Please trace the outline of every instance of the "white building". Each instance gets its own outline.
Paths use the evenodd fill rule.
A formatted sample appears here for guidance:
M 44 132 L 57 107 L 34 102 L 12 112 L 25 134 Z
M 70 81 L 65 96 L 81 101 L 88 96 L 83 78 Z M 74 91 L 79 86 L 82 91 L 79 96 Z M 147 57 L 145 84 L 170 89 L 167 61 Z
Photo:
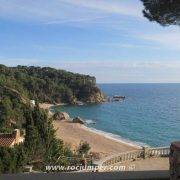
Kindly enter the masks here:
M 35 100 L 30 100 L 30 103 L 31 107 L 35 107 L 36 103 Z

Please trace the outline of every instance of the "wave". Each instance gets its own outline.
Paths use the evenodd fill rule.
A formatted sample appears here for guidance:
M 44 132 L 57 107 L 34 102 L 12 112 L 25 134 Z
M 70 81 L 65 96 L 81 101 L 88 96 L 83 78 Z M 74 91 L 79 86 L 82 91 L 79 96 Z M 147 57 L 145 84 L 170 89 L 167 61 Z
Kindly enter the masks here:
M 123 143 L 136 148 L 141 148 L 145 146 L 145 147 L 149 147 L 149 145 L 141 142 L 133 141 L 132 141 L 128 139 L 122 138 L 121 136 L 111 133 L 96 129 L 91 127 L 83 126 L 81 126 L 87 130 L 92 132 L 103 136 L 107 138 L 118 142 Z
M 84 120 L 87 125 L 94 124 L 95 124 L 95 121 L 94 121 L 90 119 L 86 119 Z

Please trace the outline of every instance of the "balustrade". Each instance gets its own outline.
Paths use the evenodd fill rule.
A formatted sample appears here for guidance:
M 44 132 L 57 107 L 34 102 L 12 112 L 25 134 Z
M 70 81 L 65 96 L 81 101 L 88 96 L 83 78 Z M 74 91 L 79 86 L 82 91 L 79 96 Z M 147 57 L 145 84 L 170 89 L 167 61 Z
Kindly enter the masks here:
M 98 164 L 106 166 L 108 165 L 112 165 L 117 163 L 129 161 L 138 159 L 143 158 L 150 157 L 148 158 L 155 157 L 168 157 L 169 155 L 170 150 L 169 147 L 150 148 L 146 148 L 148 147 L 142 149 L 129 152 L 121 153 L 117 155 L 109 157 L 107 157 L 103 160 L 101 160 Z

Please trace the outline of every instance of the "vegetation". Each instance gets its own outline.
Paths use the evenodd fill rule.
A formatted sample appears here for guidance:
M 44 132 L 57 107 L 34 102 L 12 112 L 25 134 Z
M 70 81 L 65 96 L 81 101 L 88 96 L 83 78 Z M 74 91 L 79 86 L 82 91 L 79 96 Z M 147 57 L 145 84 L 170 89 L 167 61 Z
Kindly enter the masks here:
M 51 68 L 25 67 L 19 66 L 15 68 L 9 68 L 0 64 L 0 132 L 11 132 L 16 128 L 23 130 L 25 130 L 25 141 L 23 144 L 17 145 L 14 148 L 0 147 L 0 173 L 11 173 L 22 172 L 24 165 L 32 164 L 39 170 L 44 170 L 45 164 L 57 164 L 66 166 L 73 163 L 79 163 L 83 153 L 87 154 L 90 148 L 88 144 L 83 144 L 78 148 L 78 152 L 73 152 L 63 144 L 63 141 L 56 139 L 52 123 L 52 119 L 48 117 L 47 113 L 37 105 L 34 107 L 30 107 L 30 99 L 34 99 L 41 102 L 47 101 L 50 102 L 66 102 L 73 103 L 74 99 L 88 100 L 88 96 L 92 96 L 92 92 L 99 92 L 99 90 L 95 85 L 95 80 L 93 77 L 70 73 L 62 70 L 56 70 Z
M 0 173 L 10 173 L 21 172 L 23 169 L 24 164 L 25 166 L 26 157 L 23 145 L 18 145 L 20 146 L 15 146 L 14 148 L 10 148 L 0 147 Z
M 87 155 L 90 149 L 91 149 L 88 143 L 86 142 L 81 142 L 78 149 L 78 154 L 83 155 Z
M 15 124 L 17 129 L 21 127 L 26 130 L 25 140 L 24 144 L 17 145 L 13 148 L 9 148 L 1 147 L 0 150 L 0 172 L 7 173 L 11 173 L 18 172 L 22 171 L 24 164 L 34 164 L 38 163 L 41 165 L 39 169 L 45 168 L 42 165 L 50 163 L 55 162 L 62 165 L 66 165 L 68 163 L 68 159 L 62 158 L 64 159 L 57 159 L 61 156 L 65 157 L 73 155 L 71 151 L 66 149 L 62 141 L 55 138 L 55 131 L 53 128 L 51 119 L 48 118 L 46 112 L 40 109 L 37 105 L 34 109 L 27 106 L 22 105 L 23 109 L 20 109 L 22 114 L 22 120 L 19 127 L 17 127 L 19 125 Z M 9 124 L 10 118 L 14 112 L 13 108 L 8 114 L 1 109 L 1 112 L 4 113 L 3 118 L 4 122 L 0 124 L 4 124 L 1 127 L 1 132 L 4 131 L 10 132 L 14 127 L 14 123 L 13 125 Z M 9 104 L 12 104 L 11 100 L 6 98 L 5 101 L 9 102 L 4 105 L 4 109 L 9 111 Z
M 155 21 L 164 26 L 171 25 L 180 25 L 180 1 L 178 0 L 140 0 L 142 1 L 145 8 L 144 8 L 143 12 L 145 17 L 149 19 L 151 21 Z
M 42 68 L 38 67 L 29 67 L 23 66 L 11 67 L 7 67 L 3 65 L 0 65 L 0 86 L 3 85 L 16 90 L 21 94 L 29 99 L 33 99 L 40 102 L 59 103 L 63 102 L 66 103 L 74 103 L 78 100 L 82 101 L 87 102 L 91 101 L 92 97 L 99 93 L 101 94 L 100 90 L 96 86 L 96 82 L 95 78 L 87 75 L 76 74 L 62 70 L 57 70 L 52 68 L 46 67 Z

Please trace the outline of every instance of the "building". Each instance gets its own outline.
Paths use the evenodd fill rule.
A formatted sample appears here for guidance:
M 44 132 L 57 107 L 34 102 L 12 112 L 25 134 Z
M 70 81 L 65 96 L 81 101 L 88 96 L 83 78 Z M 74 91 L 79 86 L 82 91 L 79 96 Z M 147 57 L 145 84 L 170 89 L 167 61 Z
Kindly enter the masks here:
M 30 104 L 32 108 L 35 107 L 36 103 L 35 100 L 30 100 Z
M 20 131 L 19 129 L 15 129 L 12 133 L 0 133 L 0 146 L 7 147 L 12 147 L 16 144 L 20 144 L 20 143 L 24 142 L 24 136 L 22 136 L 20 135 Z

